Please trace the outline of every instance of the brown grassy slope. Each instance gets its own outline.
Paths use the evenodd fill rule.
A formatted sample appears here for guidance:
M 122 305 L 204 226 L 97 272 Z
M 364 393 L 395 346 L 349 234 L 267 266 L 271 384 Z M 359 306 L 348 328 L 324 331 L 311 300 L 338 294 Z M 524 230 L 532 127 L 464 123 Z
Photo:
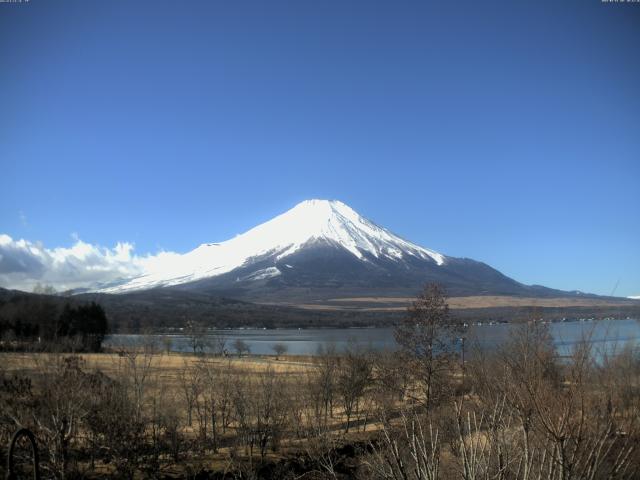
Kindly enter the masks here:
M 510 307 L 540 307 L 544 308 L 557 307 L 561 308 L 582 307 L 605 307 L 632 306 L 640 302 L 626 299 L 615 299 L 606 297 L 600 298 L 581 298 L 577 297 L 543 298 L 516 297 L 510 296 L 467 296 L 465 297 L 449 297 L 448 302 L 451 309 L 491 308 Z M 299 307 L 307 309 L 330 310 L 353 309 L 359 309 L 371 311 L 385 310 L 390 311 L 404 310 L 414 299 L 409 297 L 350 297 L 348 298 L 336 298 L 320 303 L 297 305 Z

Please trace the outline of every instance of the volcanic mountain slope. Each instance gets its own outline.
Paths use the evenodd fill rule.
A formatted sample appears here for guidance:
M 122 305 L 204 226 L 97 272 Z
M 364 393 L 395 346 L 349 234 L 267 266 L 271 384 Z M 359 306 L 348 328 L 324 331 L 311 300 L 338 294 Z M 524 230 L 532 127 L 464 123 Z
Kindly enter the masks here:
M 98 290 L 104 293 L 122 293 L 152 289 L 159 287 L 220 294 L 229 297 L 266 302 L 301 302 L 351 296 L 379 296 L 414 295 L 425 282 L 441 282 L 452 296 L 471 295 L 565 296 L 569 293 L 536 286 L 526 286 L 504 275 L 487 265 L 470 259 L 450 257 L 407 241 L 363 217 L 341 201 L 307 200 L 281 215 L 225 242 L 205 244 L 186 254 L 171 256 L 155 265 L 142 275 Z

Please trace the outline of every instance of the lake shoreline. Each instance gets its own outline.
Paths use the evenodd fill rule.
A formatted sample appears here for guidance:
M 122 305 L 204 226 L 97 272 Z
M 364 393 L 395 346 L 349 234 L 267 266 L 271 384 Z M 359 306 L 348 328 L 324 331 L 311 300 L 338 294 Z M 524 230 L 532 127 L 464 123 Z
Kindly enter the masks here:
M 248 346 L 251 354 L 266 355 L 273 354 L 274 344 L 284 344 L 288 355 L 315 355 L 320 348 L 332 345 L 339 351 L 343 351 L 350 345 L 357 345 L 379 351 L 394 350 L 397 346 L 394 339 L 393 327 L 358 327 L 330 328 L 244 328 L 209 330 L 202 337 L 204 352 L 213 352 L 213 340 L 222 341 L 223 349 L 233 353 L 233 343 L 240 340 Z M 555 344 L 561 354 L 567 354 L 573 346 L 585 339 L 594 345 L 610 349 L 620 344 L 629 342 L 640 343 L 640 321 L 631 318 L 602 320 L 590 319 L 574 321 L 540 322 L 548 325 Z M 160 332 L 148 334 L 112 334 L 105 339 L 104 346 L 108 348 L 116 348 L 120 345 L 134 346 L 152 343 L 159 349 L 163 348 L 176 352 L 187 352 L 193 349 L 190 338 L 184 331 Z M 481 347 L 493 348 L 506 340 L 521 323 L 508 323 L 504 322 L 482 323 L 469 325 L 466 335 L 470 345 L 475 342 Z

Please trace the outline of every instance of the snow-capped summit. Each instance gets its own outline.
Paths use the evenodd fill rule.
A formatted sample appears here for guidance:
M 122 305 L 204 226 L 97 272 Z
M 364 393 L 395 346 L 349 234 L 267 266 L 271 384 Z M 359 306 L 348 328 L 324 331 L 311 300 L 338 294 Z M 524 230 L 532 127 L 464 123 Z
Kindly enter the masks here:
M 206 243 L 183 255 L 166 255 L 147 266 L 145 273 L 116 286 L 105 288 L 100 291 L 114 293 L 182 284 L 230 273 L 237 269 L 243 269 L 242 275 L 235 280 L 249 281 L 262 280 L 281 275 L 284 269 L 289 271 L 295 267 L 286 259 L 300 254 L 303 250 L 320 247 L 336 249 L 352 256 L 354 260 L 371 263 L 382 260 L 392 262 L 420 261 L 442 266 L 448 261 L 445 256 L 402 239 L 363 217 L 341 201 L 313 199 L 301 202 L 288 211 L 229 240 L 219 243 Z
M 377 225 L 361 216 L 346 204 L 336 200 L 322 200 L 315 199 L 302 202 L 283 214 L 255 228 L 232 241 L 240 240 L 245 244 L 266 251 L 286 247 L 278 255 L 278 260 L 298 250 L 309 242 L 321 240 L 332 242 L 342 247 L 361 260 L 367 252 L 375 257 L 386 256 L 392 258 L 400 258 L 404 255 L 411 255 L 423 258 L 429 257 L 439 264 L 444 263 L 444 256 L 436 252 L 423 248 L 399 238 L 384 228 Z

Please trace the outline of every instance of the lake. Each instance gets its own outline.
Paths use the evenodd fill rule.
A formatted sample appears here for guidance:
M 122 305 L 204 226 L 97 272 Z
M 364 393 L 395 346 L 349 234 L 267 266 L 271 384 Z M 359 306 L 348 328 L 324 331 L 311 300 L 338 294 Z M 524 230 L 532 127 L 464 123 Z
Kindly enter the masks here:
M 396 345 L 393 334 L 393 328 L 353 328 L 347 329 L 330 328 L 326 329 L 240 329 L 218 330 L 226 339 L 227 350 L 233 352 L 232 343 L 238 339 L 243 340 L 249 347 L 252 354 L 273 354 L 272 346 L 277 342 L 286 345 L 289 354 L 298 355 L 315 355 L 320 346 L 334 345 L 338 351 L 343 350 L 352 342 L 377 350 L 394 349 Z M 586 321 L 550 323 L 550 330 L 559 355 L 569 355 L 575 344 L 588 337 L 596 353 L 610 352 L 631 342 L 635 344 L 640 343 L 640 322 L 633 319 Z M 187 337 L 181 334 L 161 335 L 138 335 L 118 334 L 109 336 L 105 342 L 105 346 L 139 345 L 152 339 L 162 349 L 162 337 L 169 337 L 171 341 L 171 350 L 178 352 L 189 352 L 191 348 Z M 468 338 L 474 338 L 481 347 L 488 348 L 495 347 L 506 340 L 517 324 L 487 324 L 479 326 L 475 325 L 469 328 Z

